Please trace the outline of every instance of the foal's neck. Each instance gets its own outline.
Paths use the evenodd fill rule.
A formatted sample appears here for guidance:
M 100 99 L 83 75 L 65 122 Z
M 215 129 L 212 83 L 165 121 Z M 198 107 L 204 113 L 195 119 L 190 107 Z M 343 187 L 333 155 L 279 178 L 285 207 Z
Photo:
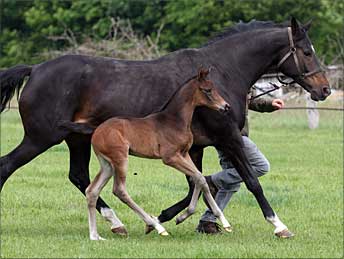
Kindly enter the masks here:
M 168 117 L 172 122 L 176 124 L 174 127 L 180 129 L 187 130 L 191 130 L 191 123 L 193 114 L 195 109 L 197 105 L 195 101 L 194 95 L 195 95 L 197 89 L 195 85 L 191 85 L 188 82 L 187 85 L 183 85 L 172 98 L 166 107 L 161 113 Z

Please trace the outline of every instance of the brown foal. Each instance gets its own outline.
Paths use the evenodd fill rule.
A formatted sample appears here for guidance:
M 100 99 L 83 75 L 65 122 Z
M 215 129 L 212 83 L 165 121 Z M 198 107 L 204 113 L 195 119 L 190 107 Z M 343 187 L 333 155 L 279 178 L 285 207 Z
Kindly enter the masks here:
M 101 191 L 110 178 L 114 175 L 113 193 L 139 215 L 149 228 L 155 228 L 160 235 L 169 235 L 156 218 L 150 216 L 132 200 L 126 190 L 126 179 L 129 154 L 152 159 L 162 159 L 164 163 L 178 170 L 187 175 L 192 176 L 195 183 L 195 190 L 189 206 L 185 213 L 177 218 L 177 223 L 181 222 L 194 213 L 200 192 L 202 190 L 214 213 L 220 220 L 226 230 L 230 231 L 230 226 L 211 195 L 205 179 L 193 163 L 188 152 L 193 142 L 193 136 L 191 130 L 191 123 L 194 110 L 197 106 L 205 106 L 218 111 L 225 111 L 229 109 L 229 105 L 218 93 L 212 82 L 205 79 L 210 71 L 201 69 L 196 77 L 192 78 L 177 91 L 162 111 L 147 116 L 143 118 L 112 118 L 99 125 L 92 136 L 92 145 L 100 163 L 101 170 L 86 190 L 89 215 L 90 239 L 95 240 L 102 239 L 97 232 L 96 221 L 96 202 Z

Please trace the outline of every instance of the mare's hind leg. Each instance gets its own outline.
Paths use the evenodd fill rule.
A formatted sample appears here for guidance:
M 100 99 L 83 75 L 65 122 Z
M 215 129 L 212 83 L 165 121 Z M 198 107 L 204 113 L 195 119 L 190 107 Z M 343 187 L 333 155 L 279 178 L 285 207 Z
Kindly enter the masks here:
M 124 203 L 129 207 L 137 214 L 139 215 L 148 226 L 152 226 L 157 230 L 159 234 L 163 236 L 167 236 L 169 234 L 168 233 L 163 226 L 159 224 L 159 222 L 148 214 L 140 207 L 134 202 L 127 192 L 125 182 L 126 184 L 127 160 L 121 160 L 121 162 L 115 164 L 115 177 L 113 189 L 113 193 Z
M 187 183 L 188 181 L 189 190 L 187 196 L 182 200 L 170 207 L 162 211 L 158 218 L 159 222 L 163 223 L 164 222 L 171 220 L 173 218 L 190 204 L 193 195 L 194 189 L 194 184 L 190 176 L 186 175 Z M 202 172 L 203 147 L 199 146 L 192 146 L 192 147 L 189 151 L 190 156 L 192 160 L 196 166 L 199 171 Z
M 37 156 L 55 144 L 57 142 L 50 142 L 48 143 L 43 141 L 39 143 L 31 138 L 25 134 L 23 139 L 21 143 L 12 151 L 8 154 L 0 158 L 0 191 L 1 191 L 5 183 L 10 176 L 20 167 L 25 164 L 29 162 Z
M 90 141 L 91 137 L 86 135 L 75 134 L 71 134 L 66 140 L 70 153 L 70 165 L 69 178 L 72 183 L 85 195 L 86 188 L 90 185 L 89 171 L 89 165 L 90 159 L 91 145 Z M 99 197 L 96 204 L 96 208 L 101 214 L 105 219 L 106 221 L 110 222 L 112 232 L 121 235 L 125 235 L 126 231 L 122 223 L 118 218 L 113 210 L 105 203 L 101 197 Z

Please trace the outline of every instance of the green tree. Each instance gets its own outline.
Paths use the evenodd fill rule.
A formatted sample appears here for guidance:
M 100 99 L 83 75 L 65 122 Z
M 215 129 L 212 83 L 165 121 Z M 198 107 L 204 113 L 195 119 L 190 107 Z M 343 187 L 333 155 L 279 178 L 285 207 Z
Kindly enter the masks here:
M 111 32 L 111 17 L 129 19 L 135 31 L 143 36 L 154 34 L 163 23 L 165 25 L 161 35 L 161 47 L 169 51 L 187 47 L 197 47 L 205 43 L 211 35 L 241 20 L 247 22 L 253 19 L 280 22 L 290 19 L 291 14 L 303 22 L 313 19 L 313 26 L 309 34 L 319 55 L 328 63 L 338 56 L 339 49 L 343 49 L 344 39 L 343 24 L 344 2 L 340 0 L 261 0 L 257 1 L 249 0 L 185 0 L 171 1 L 153 0 L 149 1 L 135 0 L 82 0 L 66 1 L 52 0 L 48 1 L 40 0 L 29 1 L 9 0 L 1 0 L 0 67 L 6 67 L 21 63 L 35 63 L 43 61 L 45 57 L 40 54 L 52 50 L 61 50 L 71 45 L 82 42 L 89 38 L 96 41 L 109 37 Z

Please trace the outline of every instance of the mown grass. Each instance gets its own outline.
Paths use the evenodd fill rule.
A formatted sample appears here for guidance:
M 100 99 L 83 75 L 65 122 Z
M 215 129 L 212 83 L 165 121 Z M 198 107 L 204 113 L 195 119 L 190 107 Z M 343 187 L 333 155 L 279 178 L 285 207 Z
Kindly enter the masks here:
M 172 234 L 168 237 L 159 237 L 156 232 L 144 236 L 144 223 L 128 208 L 117 200 L 111 193 L 110 183 L 101 194 L 126 225 L 130 234 L 129 238 L 121 238 L 113 235 L 109 230 L 109 226 L 98 214 L 98 226 L 100 234 L 108 240 L 101 242 L 93 242 L 88 240 L 87 212 L 85 199 L 68 180 L 68 151 L 65 143 L 54 147 L 17 171 L 7 182 L 1 194 L 1 257 L 60 258 L 102 258 L 127 257 L 152 258 L 181 257 L 196 258 L 223 257 L 260 258 L 343 258 L 343 112 L 321 112 L 320 128 L 313 130 L 308 130 L 305 111 L 281 111 L 269 114 L 250 113 L 251 137 L 270 160 L 272 167 L 270 173 L 260 179 L 266 195 L 279 216 L 297 236 L 291 240 L 281 240 L 274 237 L 272 226 L 265 222 L 257 203 L 244 186 L 235 196 L 226 210 L 225 214 L 234 227 L 234 232 L 216 236 L 199 235 L 194 231 L 205 205 L 200 201 L 196 214 L 184 223 L 177 226 L 172 221 L 165 224 L 166 229 Z M 133 199 L 148 212 L 155 215 L 181 198 L 186 194 L 187 186 L 183 175 L 162 165 L 160 161 L 147 160 L 131 157 L 128 180 L 128 189 Z M 11 110 L 1 115 L 1 155 L 6 154 L 20 143 L 23 131 L 17 111 Z M 216 172 L 220 169 L 215 150 L 207 147 L 204 160 L 204 173 L 208 174 Z M 93 178 L 98 168 L 98 164 L 92 155 L 91 172 Z

